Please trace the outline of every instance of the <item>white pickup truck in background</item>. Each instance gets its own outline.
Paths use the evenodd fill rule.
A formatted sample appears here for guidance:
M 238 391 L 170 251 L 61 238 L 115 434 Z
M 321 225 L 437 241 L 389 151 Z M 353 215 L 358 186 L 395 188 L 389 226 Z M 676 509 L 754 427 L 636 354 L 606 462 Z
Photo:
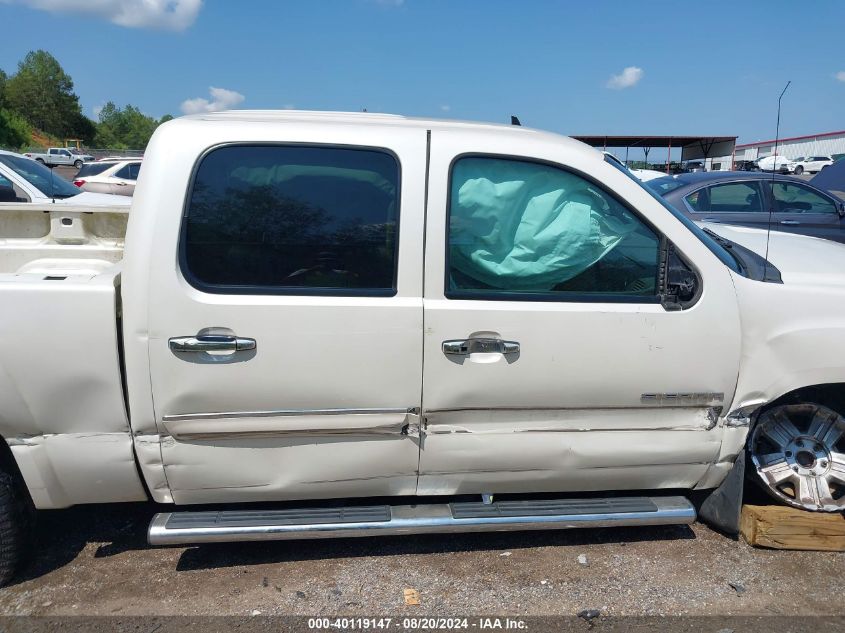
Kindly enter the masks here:
M 79 150 L 70 148 L 50 147 L 43 153 L 30 152 L 23 154 L 27 157 L 51 167 L 56 166 L 72 166 L 79 170 L 85 162 L 95 161 L 94 156 L 84 153 Z
M 8 581 L 27 546 L 31 509 L 150 499 L 171 506 L 154 517 L 148 539 L 155 544 L 436 532 L 690 523 L 697 511 L 682 491 L 715 491 L 701 504 L 702 515 L 727 529 L 737 521 L 746 451 L 749 475 L 783 503 L 810 510 L 841 511 L 845 506 L 845 246 L 812 238 L 725 227 L 702 230 L 601 154 L 571 139 L 526 128 L 362 114 L 234 111 L 186 117 L 160 125 L 149 145 L 129 217 L 123 208 L 86 212 L 70 207 L 4 213 L 0 225 L 0 495 L 0 577 Z M 244 502 L 290 502 L 252 511 Z M 721 494 L 720 510 L 706 507 Z

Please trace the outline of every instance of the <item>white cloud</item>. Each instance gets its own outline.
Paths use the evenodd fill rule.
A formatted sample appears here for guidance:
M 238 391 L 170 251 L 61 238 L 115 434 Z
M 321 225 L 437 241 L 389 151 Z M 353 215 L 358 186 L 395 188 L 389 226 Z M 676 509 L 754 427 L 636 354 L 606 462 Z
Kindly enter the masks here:
M 283 105 L 283 109 L 288 110 L 295 110 L 296 108 L 295 104 L 289 103 L 287 103 Z
M 210 87 L 209 92 L 211 99 L 199 98 L 189 99 L 182 102 L 181 106 L 181 111 L 185 114 L 194 114 L 226 110 L 230 109 L 238 105 L 245 100 L 245 96 L 235 91 L 222 88 Z
M 845 82 L 845 70 L 841 71 L 840 71 L 835 74 L 835 77 L 838 81 Z
M 101 112 L 105 104 L 103 103 L 104 104 L 97 105 L 92 108 L 92 111 L 94 115 L 95 119 L 98 119 Z
M 606 85 L 609 89 L 626 89 L 634 86 L 641 80 L 644 75 L 644 71 L 640 68 L 635 66 L 630 66 L 623 69 L 623 71 L 619 74 L 611 76 Z
M 446 104 L 440 106 L 440 110 L 443 112 L 449 112 L 451 109 L 452 108 L 448 105 L 444 105 Z
M 202 6 L 203 0 L 0 0 L 0 2 L 21 4 L 34 9 L 55 13 L 68 13 L 76 15 L 88 15 L 104 19 L 121 26 L 133 28 L 147 28 L 180 31 L 186 29 L 194 23 Z

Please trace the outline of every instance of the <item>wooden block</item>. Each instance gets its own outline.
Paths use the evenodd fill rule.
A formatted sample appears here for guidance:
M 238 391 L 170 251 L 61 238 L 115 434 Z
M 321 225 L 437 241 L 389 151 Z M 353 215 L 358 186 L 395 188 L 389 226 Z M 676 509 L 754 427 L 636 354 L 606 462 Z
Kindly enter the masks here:
M 796 550 L 845 551 L 845 515 L 837 513 L 810 512 L 784 506 L 766 506 L 744 505 L 742 509 L 740 531 L 745 540 L 752 546 L 780 549 Z

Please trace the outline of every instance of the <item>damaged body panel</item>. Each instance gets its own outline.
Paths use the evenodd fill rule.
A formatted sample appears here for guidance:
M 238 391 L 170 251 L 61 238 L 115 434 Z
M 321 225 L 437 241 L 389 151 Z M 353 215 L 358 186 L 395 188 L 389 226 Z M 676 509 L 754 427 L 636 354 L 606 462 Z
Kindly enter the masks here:
M 146 498 L 135 464 L 130 430 L 123 399 L 115 320 L 116 269 L 96 277 L 92 271 L 50 279 L 0 274 L 0 304 L 14 308 L 0 310 L 0 433 L 9 445 L 37 508 L 59 508 L 81 503 L 141 500 Z
M 261 125 L 244 137 L 245 127 L 234 124 L 209 148 L 208 136 L 175 126 L 179 149 L 170 168 L 151 162 L 143 177 L 160 179 L 158 187 L 138 188 L 139 215 L 130 218 L 130 231 L 136 231 L 135 217 L 147 217 L 136 226 L 143 239 L 157 249 L 129 245 L 124 283 L 134 289 L 125 306 L 127 367 L 150 378 L 150 386 L 130 377 L 129 387 L 134 429 L 160 437 L 161 457 L 169 496 L 178 504 L 408 494 L 415 493 L 419 452 L 419 412 L 421 405 L 422 260 L 425 178 L 426 134 L 424 129 L 357 129 L 341 125 L 332 126 L 338 142 L 356 149 L 296 149 L 312 140 L 313 128 L 276 127 L 275 138 Z M 267 214 L 274 222 L 254 218 L 261 231 L 255 238 L 263 255 L 241 269 L 208 268 L 207 263 L 250 254 L 215 242 L 210 246 L 203 228 L 219 216 L 207 216 L 203 195 L 215 195 L 214 204 L 232 204 L 232 189 L 249 186 L 267 197 L 292 185 L 299 196 L 319 198 L 323 215 L 334 211 L 337 201 L 300 188 L 327 181 L 352 192 L 340 209 L 355 205 L 365 214 L 381 213 L 365 231 L 380 236 L 363 251 L 347 249 L 334 234 L 318 237 L 323 246 L 288 247 L 289 232 L 278 229 L 312 211 L 310 206 L 270 199 Z M 228 351 L 195 349 L 197 345 L 228 336 L 249 340 L 249 347 Z M 171 195 L 166 183 L 182 188 L 214 169 L 206 187 L 187 197 Z M 265 287 L 209 286 L 207 279 L 232 279 L 253 274 Z M 270 262 L 282 268 L 289 261 L 276 255 L 292 248 L 300 259 L 283 273 L 265 274 Z M 373 257 L 382 269 L 341 270 L 354 257 Z M 153 152 L 168 151 L 175 138 L 163 135 L 148 148 Z M 254 154 L 264 163 L 249 170 L 239 161 L 241 155 Z M 172 338 L 193 338 L 193 350 L 168 344 Z M 309 284 L 341 284 L 340 290 L 305 287 Z M 377 289 L 355 287 L 365 275 Z M 161 253 L 169 253 L 177 265 L 162 265 Z M 198 234 L 194 247 L 185 244 L 191 230 Z M 382 234 L 386 217 L 395 229 Z M 154 462 L 141 467 L 153 472 Z M 215 230 L 232 230 L 229 223 Z
M 706 409 L 690 410 L 666 409 L 621 409 L 449 411 L 427 412 L 423 439 L 419 494 L 440 495 L 486 492 L 563 491 L 589 491 L 615 489 L 690 488 L 701 478 L 720 449 L 722 429 L 714 427 Z
M 480 184 L 473 180 L 473 197 L 465 199 L 457 169 L 468 145 L 444 134 L 432 140 L 430 202 L 427 224 L 423 400 L 425 422 L 420 464 L 420 493 L 437 494 L 460 492 L 694 487 L 720 453 L 723 407 L 732 399 L 739 369 L 740 321 L 730 271 L 679 223 L 666 221 L 642 187 L 599 158 L 576 166 L 553 192 L 532 191 L 538 198 L 563 200 L 559 214 L 582 218 L 585 205 L 629 227 L 617 250 L 633 239 L 634 249 L 623 253 L 625 262 L 636 261 L 631 276 L 642 275 L 631 287 L 644 288 L 661 243 L 648 237 L 653 225 L 693 263 L 699 289 L 684 309 L 667 309 L 648 294 L 625 293 L 622 277 L 605 275 L 607 289 L 619 283 L 621 297 L 590 293 L 587 283 L 557 286 L 544 294 L 528 287 L 522 270 L 498 289 L 466 279 L 472 265 L 462 258 L 460 269 L 450 265 L 456 248 L 466 250 L 463 218 L 480 205 L 497 205 L 498 196 L 478 202 Z M 556 150 L 535 144 L 526 158 L 515 156 L 512 148 L 490 135 L 478 135 L 472 144 L 480 156 L 491 156 L 490 178 L 499 189 L 510 191 L 522 183 L 509 173 L 510 165 L 518 165 L 517 176 L 535 161 L 566 171 Z M 518 353 L 444 354 L 442 341 L 482 338 L 518 343 Z M 519 236 L 538 231 L 525 214 L 514 234 L 524 241 L 518 258 L 545 261 L 539 254 L 544 247 Z M 601 180 L 601 188 L 584 178 L 571 185 L 579 172 Z M 477 236 L 480 249 L 499 234 Z M 547 181 L 545 175 L 526 182 L 535 188 Z M 617 276 L 623 261 L 607 267 Z M 466 204 L 474 205 L 456 216 L 454 210 Z M 489 225 L 477 224 L 475 230 L 482 233 Z M 619 206 L 622 197 L 631 207 Z

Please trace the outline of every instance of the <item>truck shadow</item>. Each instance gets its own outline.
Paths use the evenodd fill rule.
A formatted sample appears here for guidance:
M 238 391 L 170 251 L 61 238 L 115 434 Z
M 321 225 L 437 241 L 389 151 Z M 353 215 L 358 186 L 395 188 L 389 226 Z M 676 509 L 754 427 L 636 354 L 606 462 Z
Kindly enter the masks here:
M 8 586 L 12 586 L 44 576 L 73 562 L 89 544 L 98 544 L 93 557 L 100 558 L 131 550 L 145 549 L 149 547 L 146 542 L 146 529 L 152 517 L 160 509 L 152 503 L 119 503 L 114 504 L 77 506 L 66 510 L 40 511 L 37 516 L 33 554 Z
M 689 526 L 653 526 L 547 531 L 452 534 L 335 539 L 302 541 L 278 541 L 212 544 L 184 547 L 176 567 L 176 571 L 186 571 L 322 559 L 379 556 L 509 550 L 537 547 L 572 546 L 631 543 L 645 541 L 695 539 L 695 534 Z M 14 585 L 42 577 L 73 563 L 87 547 L 95 545 L 94 558 L 108 558 L 129 551 L 152 549 L 146 542 L 147 527 L 153 515 L 167 508 L 150 503 L 125 503 L 74 507 L 66 510 L 39 512 L 35 538 L 35 554 L 9 585 Z
M 539 547 L 571 547 L 604 544 L 617 544 L 649 541 L 695 539 L 695 534 L 689 526 L 654 526 L 545 531 L 471 533 L 459 534 L 433 534 L 406 536 L 392 536 L 317 540 L 303 541 L 275 541 L 244 543 L 226 543 L 191 546 L 185 549 L 177 564 L 177 571 L 187 571 L 337 558 L 378 557 L 417 554 L 458 553 L 482 551 L 505 551 Z

